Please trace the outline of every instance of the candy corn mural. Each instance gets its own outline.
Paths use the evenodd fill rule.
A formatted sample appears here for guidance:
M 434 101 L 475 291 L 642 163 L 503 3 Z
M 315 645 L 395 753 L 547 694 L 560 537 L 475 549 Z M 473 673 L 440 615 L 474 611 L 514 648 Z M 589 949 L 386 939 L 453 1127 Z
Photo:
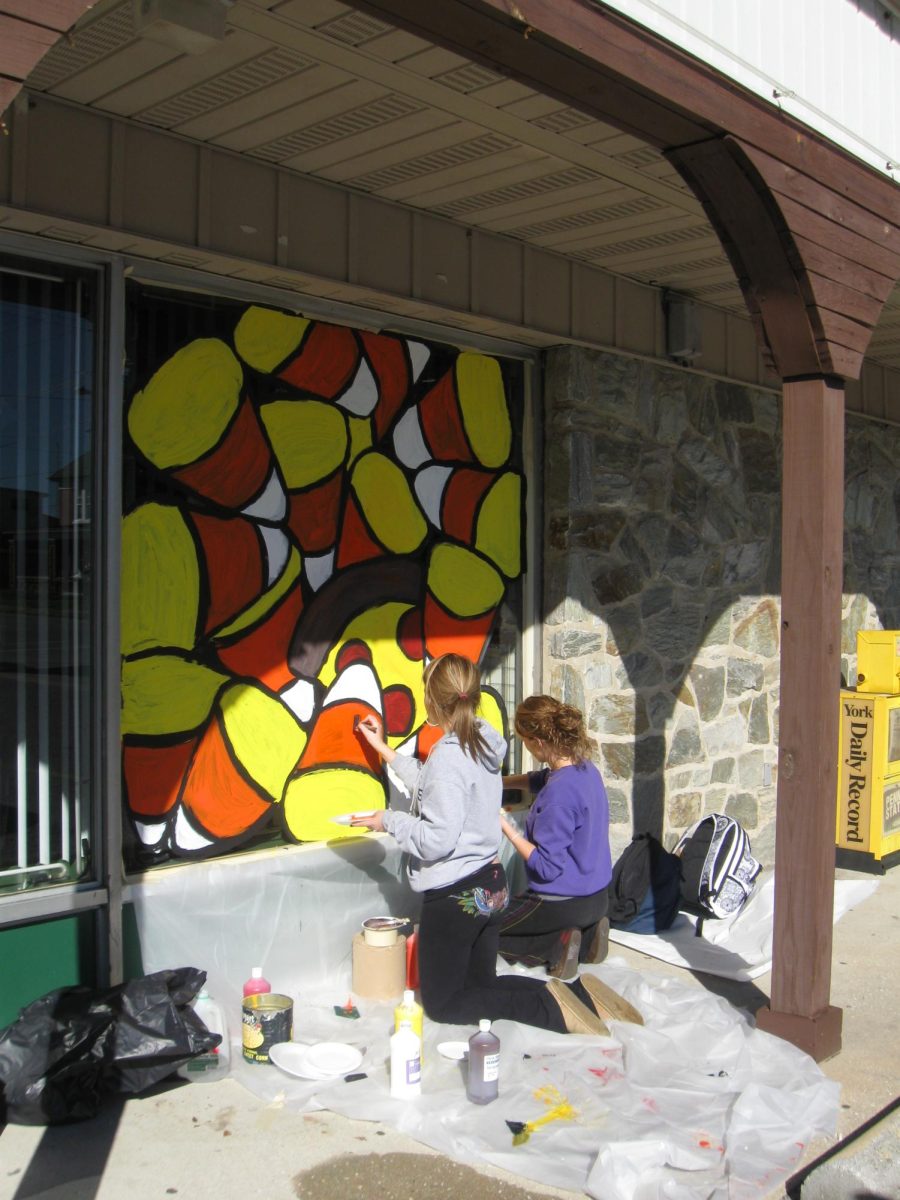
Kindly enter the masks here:
M 377 714 L 398 752 L 425 756 L 435 736 L 425 722 L 421 678 L 426 661 L 451 649 L 482 662 L 507 588 L 522 572 L 524 487 L 517 460 L 509 369 L 491 357 L 393 335 L 359 331 L 265 308 L 227 305 L 207 333 L 164 339 L 145 336 L 132 377 L 126 413 L 126 510 L 122 533 L 122 765 L 127 811 L 139 856 L 206 858 L 265 835 L 301 841 L 362 835 L 332 821 L 338 814 L 385 806 L 392 780 L 354 728 L 354 718 Z M 500 728 L 507 722 L 500 698 L 485 690 L 484 715 Z

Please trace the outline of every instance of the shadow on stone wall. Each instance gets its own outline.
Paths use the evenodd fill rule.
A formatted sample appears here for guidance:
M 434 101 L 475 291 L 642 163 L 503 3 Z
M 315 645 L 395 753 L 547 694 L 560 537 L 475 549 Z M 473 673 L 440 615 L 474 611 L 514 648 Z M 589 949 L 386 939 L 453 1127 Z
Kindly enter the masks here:
M 548 354 L 545 383 L 544 598 L 546 689 L 583 709 L 599 746 L 599 762 L 610 793 L 614 848 L 647 829 L 668 843 L 703 812 L 724 811 L 742 821 L 763 861 L 773 861 L 778 722 L 779 649 L 781 412 L 779 395 L 625 357 L 565 346 Z M 900 622 L 900 430 L 852 418 L 847 426 L 845 580 L 842 663 L 845 679 L 855 683 L 855 636 L 858 628 L 896 628 Z

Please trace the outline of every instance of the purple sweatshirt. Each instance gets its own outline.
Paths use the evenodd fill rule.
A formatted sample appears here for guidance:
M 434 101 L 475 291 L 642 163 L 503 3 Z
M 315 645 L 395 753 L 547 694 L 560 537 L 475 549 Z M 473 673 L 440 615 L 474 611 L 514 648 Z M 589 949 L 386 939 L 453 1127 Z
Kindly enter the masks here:
M 530 790 L 538 795 L 526 818 L 525 835 L 536 847 L 525 864 L 529 890 L 561 896 L 583 896 L 597 892 L 609 884 L 612 872 L 609 838 L 609 811 L 607 794 L 599 772 L 592 762 L 587 761 L 579 765 L 531 773 L 529 777 Z

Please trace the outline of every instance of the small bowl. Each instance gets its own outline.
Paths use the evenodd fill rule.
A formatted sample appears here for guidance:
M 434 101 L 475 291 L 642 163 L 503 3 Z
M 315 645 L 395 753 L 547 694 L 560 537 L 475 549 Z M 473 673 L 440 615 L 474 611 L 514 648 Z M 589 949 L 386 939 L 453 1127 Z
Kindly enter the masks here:
M 408 919 L 388 916 L 378 916 L 366 919 L 362 923 L 363 934 L 366 944 L 373 946 L 389 946 L 396 943 L 401 929 L 408 925 Z

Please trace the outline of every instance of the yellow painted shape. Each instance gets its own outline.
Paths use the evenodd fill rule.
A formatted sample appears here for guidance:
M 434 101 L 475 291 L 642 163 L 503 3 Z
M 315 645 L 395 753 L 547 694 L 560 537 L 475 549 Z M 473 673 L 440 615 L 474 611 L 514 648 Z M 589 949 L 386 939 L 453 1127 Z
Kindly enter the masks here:
M 288 489 L 301 489 L 329 477 L 345 460 L 348 444 L 348 430 L 345 416 L 338 407 L 315 400 L 280 400 L 264 405 L 261 409 L 261 415 Z
M 517 577 L 521 570 L 521 478 L 516 472 L 506 472 L 499 477 L 484 497 L 477 521 L 475 541 L 476 548 L 499 567 L 502 572 L 510 579 Z
M 235 329 L 234 336 L 235 345 L 239 355 L 249 365 L 260 372 L 270 372 L 280 365 L 301 345 L 310 321 L 303 317 L 293 316 L 253 305 L 244 312 Z
M 281 800 L 289 776 L 295 768 L 306 743 L 306 735 L 293 714 L 282 702 L 253 684 L 236 683 L 223 694 L 220 703 L 225 731 L 235 755 L 249 776 L 275 801 Z
M 368 772 L 339 767 L 307 771 L 289 782 L 284 799 L 285 822 L 293 837 L 301 841 L 317 841 L 362 836 L 366 831 L 336 824 L 331 819 L 336 816 L 357 811 L 382 810 L 385 806 L 385 793 L 381 782 Z
M 358 640 L 366 644 L 372 655 L 373 670 L 382 687 L 404 685 L 411 689 L 414 705 L 412 730 L 416 730 L 425 718 L 423 683 L 422 679 L 423 665 L 420 661 L 410 659 L 400 648 L 397 641 L 397 630 L 402 617 L 414 607 L 405 602 L 389 602 L 369 608 L 350 622 L 341 633 L 318 673 L 318 679 L 328 688 L 336 677 L 335 663 L 340 650 L 347 642 Z M 405 741 L 410 735 L 387 738 L 388 744 L 393 747 Z
M 502 712 L 498 701 L 495 695 L 489 692 L 482 692 L 481 699 L 478 709 L 477 714 L 495 729 L 501 736 L 505 736 Z
M 351 482 L 362 511 L 377 539 L 392 553 L 405 554 L 414 552 L 423 542 L 427 533 L 427 524 L 403 471 L 392 461 L 380 453 L 372 452 L 360 457 L 354 468 Z
M 465 618 L 485 613 L 499 603 L 504 593 L 503 579 L 490 564 L 466 548 L 450 543 L 437 543 L 432 553 L 428 570 L 428 586 L 438 601 L 454 615 Z
M 299 578 L 302 570 L 302 558 L 296 547 L 292 545 L 286 565 L 282 573 L 270 589 L 257 598 L 253 603 L 236 616 L 232 622 L 216 631 L 216 639 L 224 639 L 252 625 L 275 606 L 282 597 L 286 594 Z
M 350 446 L 347 458 L 348 464 L 355 462 L 358 457 L 373 445 L 373 430 L 371 418 L 365 417 L 358 417 L 350 415 L 348 419 Z
M 488 467 L 499 467 L 507 461 L 511 450 L 512 430 L 500 367 L 495 359 L 479 354 L 466 352 L 459 355 L 456 364 L 456 383 L 463 423 L 473 450 L 479 462 Z
M 164 471 L 191 464 L 216 446 L 236 411 L 242 390 L 243 374 L 240 363 L 229 347 L 221 339 L 195 339 L 179 350 L 156 372 L 143 390 L 135 395 L 129 408 L 127 421 L 130 434 L 135 443 L 153 464 Z
M 122 696 L 121 729 L 123 734 L 165 735 L 185 732 L 198 728 L 209 716 L 217 693 L 228 680 L 228 676 L 172 654 L 160 654 L 123 662 L 122 670 Z
M 192 648 L 195 640 L 200 584 L 196 546 L 179 510 L 172 506 L 149 503 L 140 507 L 124 518 L 122 528 L 121 597 L 120 633 L 123 656 L 155 647 Z

